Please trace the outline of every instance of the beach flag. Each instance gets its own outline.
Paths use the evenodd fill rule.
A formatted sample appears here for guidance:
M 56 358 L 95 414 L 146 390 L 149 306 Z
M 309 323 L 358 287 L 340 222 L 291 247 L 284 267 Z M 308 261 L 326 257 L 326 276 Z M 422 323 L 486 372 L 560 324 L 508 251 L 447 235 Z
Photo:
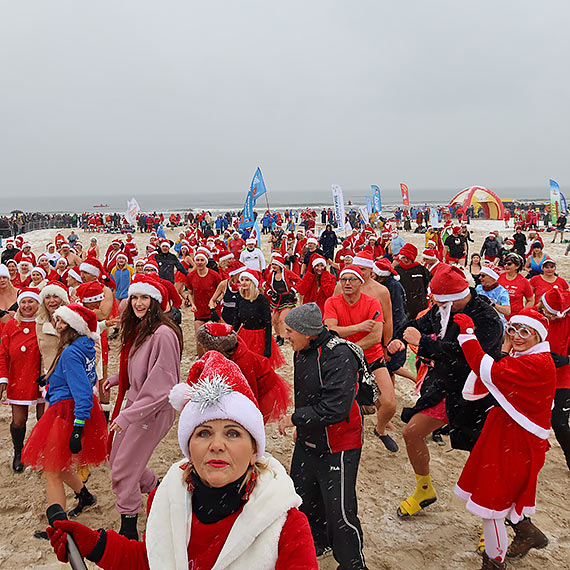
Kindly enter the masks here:
M 361 218 L 368 226 L 369 222 L 369 214 L 367 209 L 365 206 L 361 206 L 360 205 L 359 210 L 361 217 Z
M 368 215 L 372 214 L 373 211 L 372 200 L 370 196 L 366 196 L 366 207 Z
M 561 200 L 560 189 L 558 183 L 550 178 L 550 191 L 551 213 L 551 220 L 553 224 L 555 224 L 560 214 L 561 210 Z
M 345 211 L 343 193 L 342 188 L 338 185 L 333 184 L 331 187 L 332 191 L 335 216 L 337 223 L 339 231 L 345 231 Z
M 253 204 L 253 199 L 251 190 L 249 190 L 246 198 L 239 225 L 239 230 L 252 227 L 254 223 Z
M 141 210 L 140 206 L 134 197 L 132 199 L 127 201 L 127 210 L 125 214 L 125 218 L 129 224 L 134 224 L 136 221 L 137 215 Z
M 371 185 L 371 187 L 373 191 L 373 205 L 374 211 L 380 214 L 382 211 L 381 197 L 381 193 L 380 188 L 376 185 Z
M 258 167 L 254 175 L 251 185 L 251 189 L 253 204 L 254 207 L 259 196 L 266 194 L 267 190 L 264 181 L 260 168 Z
M 566 215 L 568 211 L 567 208 L 567 203 L 564 194 L 560 193 L 560 200 L 561 212 L 565 215 Z
M 403 205 L 405 206 L 409 206 L 409 190 L 406 184 L 401 183 L 400 186 L 401 188 Z

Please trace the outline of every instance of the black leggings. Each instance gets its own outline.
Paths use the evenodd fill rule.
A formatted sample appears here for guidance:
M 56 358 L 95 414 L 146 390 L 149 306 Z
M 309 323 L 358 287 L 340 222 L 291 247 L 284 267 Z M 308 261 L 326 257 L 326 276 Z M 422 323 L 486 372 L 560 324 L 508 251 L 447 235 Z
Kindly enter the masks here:
M 570 410 L 570 389 L 566 388 L 556 389 L 555 395 L 554 406 L 551 416 L 551 423 L 557 439 L 564 453 L 568 467 L 570 468 L 570 428 L 569 424 Z

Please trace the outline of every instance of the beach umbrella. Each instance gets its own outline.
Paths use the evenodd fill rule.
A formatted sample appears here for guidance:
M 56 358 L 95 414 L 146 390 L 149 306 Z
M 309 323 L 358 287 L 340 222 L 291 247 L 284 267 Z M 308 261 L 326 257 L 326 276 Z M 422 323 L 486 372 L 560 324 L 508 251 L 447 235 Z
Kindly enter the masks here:
M 16 209 L 17 210 L 13 210 L 9 213 L 14 214 L 23 214 L 24 212 L 20 210 Z

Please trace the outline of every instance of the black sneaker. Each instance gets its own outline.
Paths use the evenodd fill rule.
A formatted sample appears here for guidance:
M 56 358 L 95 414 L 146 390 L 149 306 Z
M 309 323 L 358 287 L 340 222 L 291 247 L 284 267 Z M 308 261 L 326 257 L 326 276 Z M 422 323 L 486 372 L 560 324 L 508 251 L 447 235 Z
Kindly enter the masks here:
M 444 446 L 446 444 L 445 443 L 441 434 L 436 432 L 433 432 L 432 435 L 432 440 L 440 446 Z
M 76 507 L 68 512 L 68 516 L 72 518 L 76 517 L 84 511 L 84 510 L 93 506 L 97 503 L 96 497 L 89 492 L 84 485 L 80 493 L 76 493 L 75 495 L 78 500 Z
M 388 451 L 395 453 L 399 450 L 397 443 L 392 439 L 390 435 L 386 434 L 387 435 L 380 435 L 374 427 L 374 433 L 382 442 Z

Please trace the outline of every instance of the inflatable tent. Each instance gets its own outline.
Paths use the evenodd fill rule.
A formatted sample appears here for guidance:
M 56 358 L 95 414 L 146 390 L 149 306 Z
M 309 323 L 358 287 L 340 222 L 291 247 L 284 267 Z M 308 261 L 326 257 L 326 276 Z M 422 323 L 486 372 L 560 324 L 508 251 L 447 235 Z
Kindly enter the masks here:
M 503 219 L 504 211 L 504 207 L 500 198 L 492 191 L 486 187 L 478 186 L 473 186 L 464 189 L 455 195 L 450 201 L 449 206 L 462 206 L 464 210 L 472 205 L 476 216 L 480 206 L 483 210 L 485 219 Z

